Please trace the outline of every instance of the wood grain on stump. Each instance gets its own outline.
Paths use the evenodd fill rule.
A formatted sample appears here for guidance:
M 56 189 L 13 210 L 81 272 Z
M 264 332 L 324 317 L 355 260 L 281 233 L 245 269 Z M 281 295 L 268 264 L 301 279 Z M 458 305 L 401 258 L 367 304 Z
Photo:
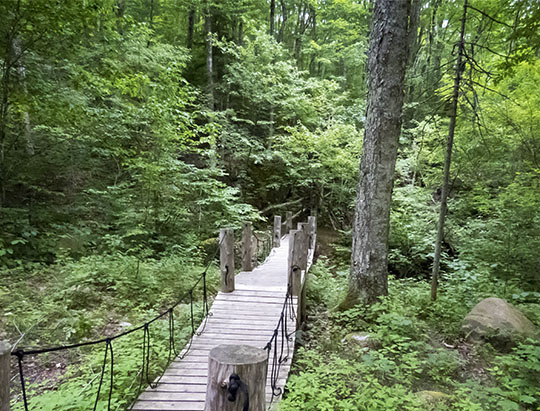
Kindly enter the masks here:
M 265 394 L 268 359 L 266 351 L 257 347 L 242 345 L 220 345 L 210 350 L 208 365 L 208 379 L 205 406 L 205 411 L 242 411 L 245 398 L 242 392 L 234 402 L 228 401 L 228 392 L 223 383 L 228 383 L 231 374 L 237 374 L 248 387 L 249 397 L 249 411 L 265 411 Z

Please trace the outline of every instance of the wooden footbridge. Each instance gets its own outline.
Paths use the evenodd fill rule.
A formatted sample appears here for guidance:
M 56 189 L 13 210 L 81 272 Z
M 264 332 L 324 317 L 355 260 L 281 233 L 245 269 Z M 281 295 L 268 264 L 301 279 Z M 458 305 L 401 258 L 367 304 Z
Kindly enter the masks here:
M 131 409 L 139 411 L 163 411 L 167 410 L 200 411 L 268 410 L 279 400 L 285 385 L 293 358 L 296 330 L 305 317 L 305 280 L 313 259 L 316 240 L 316 218 L 310 216 L 307 223 L 299 223 L 296 230 L 292 230 L 292 213 L 287 213 L 286 223 L 282 225 L 280 216 L 274 217 L 274 229 L 271 250 L 262 264 L 254 268 L 253 234 L 250 222 L 244 224 L 242 235 L 242 271 L 234 276 L 234 236 L 231 229 L 220 230 L 220 250 L 221 288 L 204 320 L 182 351 L 170 363 L 166 371 L 139 395 Z M 18 356 L 21 381 L 24 385 L 21 362 L 24 354 L 10 353 Z M 248 358 L 251 354 L 264 361 L 251 361 L 241 357 L 240 352 Z M 9 401 L 6 408 L 2 408 L 2 398 L 9 398 L 9 390 L 6 397 L 0 396 L 0 410 L 9 410 Z M 2 358 L 9 355 L 0 353 L 0 377 L 2 374 Z M 111 338 L 104 340 L 109 348 L 112 356 Z M 236 398 L 237 388 L 239 401 L 230 401 Z M 239 378 L 236 386 L 232 378 Z M 25 409 L 29 409 L 24 395 Z M 219 350 L 220 359 L 214 358 Z M 100 395 L 98 390 L 95 409 Z M 242 401 L 249 399 L 249 406 Z M 228 353 L 223 360 L 224 349 Z M 109 394 L 109 409 L 112 390 Z M 42 353 L 37 350 L 29 354 Z

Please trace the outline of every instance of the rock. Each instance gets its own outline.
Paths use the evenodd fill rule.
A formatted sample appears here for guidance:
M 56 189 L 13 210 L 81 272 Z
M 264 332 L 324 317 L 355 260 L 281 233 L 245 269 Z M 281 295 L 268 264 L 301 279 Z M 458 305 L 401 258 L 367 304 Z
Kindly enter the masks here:
M 448 401 L 451 397 L 447 394 L 437 391 L 423 390 L 425 391 L 420 391 L 415 394 L 424 402 L 433 406 L 439 403 Z
M 354 332 L 348 334 L 342 341 L 342 342 L 365 350 L 374 349 L 380 348 L 380 342 L 371 336 L 370 333 L 364 332 Z
M 488 341 L 500 348 L 506 348 L 515 344 L 516 340 L 530 337 L 534 338 L 538 335 L 538 331 L 532 322 L 525 317 L 519 310 L 504 300 L 498 298 L 492 297 L 483 300 L 475 306 L 465 318 L 462 325 L 462 329 L 471 340 L 476 341 Z

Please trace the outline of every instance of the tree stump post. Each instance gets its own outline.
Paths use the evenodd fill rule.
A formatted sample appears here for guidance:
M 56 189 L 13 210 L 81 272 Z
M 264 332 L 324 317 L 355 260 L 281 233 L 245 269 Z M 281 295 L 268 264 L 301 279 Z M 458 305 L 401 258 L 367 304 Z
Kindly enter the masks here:
M 293 224 L 293 220 L 292 213 L 291 211 L 287 211 L 286 214 L 286 231 L 288 234 L 292 230 Z
M 252 224 L 249 222 L 243 222 L 242 239 L 242 271 L 253 271 L 253 252 L 252 229 Z
M 313 249 L 314 250 L 316 246 L 316 232 L 317 228 L 316 221 L 316 217 L 314 216 L 309 216 L 308 219 L 308 227 L 309 245 L 309 249 Z
M 234 291 L 235 285 L 234 249 L 234 233 L 232 229 L 221 229 L 219 237 L 220 251 L 221 288 L 221 291 L 227 293 Z
M 273 247 L 276 248 L 280 247 L 281 233 L 281 216 L 274 216 L 274 220 L 273 241 Z
M 10 360 L 11 348 L 10 344 L 6 341 L 0 341 L 0 411 L 10 411 L 10 393 L 9 389 L 10 385 Z
M 247 394 L 243 391 L 245 386 L 249 395 L 249 411 L 265 411 L 266 402 L 265 397 L 268 361 L 267 351 L 256 347 L 243 345 L 219 345 L 211 350 L 209 355 L 207 389 L 204 411 L 243 411 Z M 228 400 L 231 374 L 236 374 L 241 381 L 235 401 Z
M 300 253 L 299 260 L 301 269 L 305 271 L 307 270 L 308 248 L 309 244 L 308 229 L 308 223 L 297 223 L 297 230 L 302 232 L 300 240 L 301 242 L 300 249 Z
M 292 296 L 299 296 L 301 289 L 301 277 L 302 271 L 300 257 L 301 259 L 302 236 L 302 232 L 298 230 L 291 230 L 289 234 L 289 244 L 288 267 L 288 282 Z

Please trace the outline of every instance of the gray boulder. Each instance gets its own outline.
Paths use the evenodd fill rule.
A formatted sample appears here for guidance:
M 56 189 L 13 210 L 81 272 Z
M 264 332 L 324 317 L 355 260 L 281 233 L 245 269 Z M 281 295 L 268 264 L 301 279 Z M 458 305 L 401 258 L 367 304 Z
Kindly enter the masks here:
M 462 329 L 471 340 L 476 341 L 488 341 L 501 348 L 509 347 L 515 344 L 516 340 L 522 339 L 530 337 L 534 338 L 538 336 L 538 331 L 533 323 L 529 320 L 516 308 L 504 300 L 499 298 L 492 297 L 483 300 L 475 306 L 465 318 L 462 325 Z
M 351 346 L 357 347 L 364 351 L 368 351 L 370 349 L 376 349 L 380 348 L 380 342 L 367 332 L 354 332 L 346 335 L 342 342 Z

